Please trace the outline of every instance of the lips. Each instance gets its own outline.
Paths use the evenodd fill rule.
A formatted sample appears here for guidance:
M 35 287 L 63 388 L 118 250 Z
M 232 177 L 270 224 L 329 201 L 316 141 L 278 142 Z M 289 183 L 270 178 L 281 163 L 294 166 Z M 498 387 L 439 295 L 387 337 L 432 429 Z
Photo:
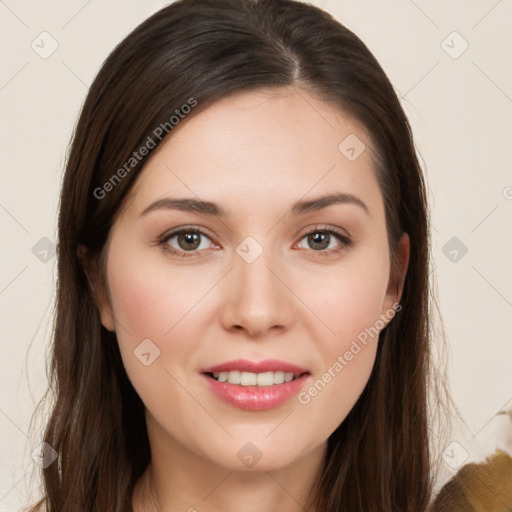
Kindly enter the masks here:
M 256 411 L 276 408 L 298 393 L 310 376 L 308 370 L 292 364 L 277 360 L 268 360 L 256 362 L 241 359 L 202 369 L 202 373 L 210 390 L 221 399 L 235 407 L 243 409 Z
M 292 373 L 298 375 L 309 373 L 307 369 L 279 360 L 267 360 L 256 362 L 242 359 L 238 359 L 203 369 L 201 373 L 215 373 L 235 371 L 253 373 L 276 372 L 281 371 L 285 373 Z

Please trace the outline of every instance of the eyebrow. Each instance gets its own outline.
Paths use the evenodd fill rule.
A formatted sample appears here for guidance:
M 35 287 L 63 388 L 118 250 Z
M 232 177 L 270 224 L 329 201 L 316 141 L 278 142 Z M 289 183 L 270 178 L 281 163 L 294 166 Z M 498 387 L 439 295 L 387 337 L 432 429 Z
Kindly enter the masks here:
M 225 218 L 228 216 L 226 210 L 219 205 L 213 202 L 200 200 L 193 198 L 177 198 L 167 197 L 156 201 L 151 204 L 142 212 L 141 217 L 155 210 L 166 209 L 194 212 L 219 218 Z M 360 199 L 350 194 L 344 193 L 337 193 L 324 195 L 310 200 L 300 200 L 294 203 L 288 212 L 295 216 L 320 210 L 336 204 L 351 204 L 361 207 L 369 216 L 369 210 L 366 204 Z

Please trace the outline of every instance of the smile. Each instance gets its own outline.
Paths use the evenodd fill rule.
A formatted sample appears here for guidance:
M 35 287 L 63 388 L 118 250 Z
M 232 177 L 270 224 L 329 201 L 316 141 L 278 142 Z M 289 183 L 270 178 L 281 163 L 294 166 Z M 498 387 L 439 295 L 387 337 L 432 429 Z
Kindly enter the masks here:
M 208 373 L 209 376 L 219 382 L 226 382 L 230 384 L 244 386 L 257 386 L 261 387 L 277 385 L 297 379 L 302 374 L 295 374 L 290 372 L 276 371 L 275 372 L 271 371 L 258 373 L 234 371 L 222 372 Z

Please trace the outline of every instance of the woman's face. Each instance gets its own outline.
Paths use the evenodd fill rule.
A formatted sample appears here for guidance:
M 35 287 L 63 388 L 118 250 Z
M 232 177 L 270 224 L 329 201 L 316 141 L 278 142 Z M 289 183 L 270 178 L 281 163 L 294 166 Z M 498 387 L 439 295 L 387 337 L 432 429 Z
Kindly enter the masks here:
M 109 298 L 101 302 L 102 324 L 116 332 L 126 372 L 145 405 L 150 442 L 235 470 L 254 468 L 265 470 L 281 468 L 325 447 L 325 441 L 350 412 L 368 381 L 375 360 L 379 332 L 393 316 L 398 298 L 391 277 L 383 199 L 371 166 L 370 142 L 364 131 L 341 112 L 301 90 L 287 88 L 270 91 L 245 92 L 223 99 L 178 126 L 147 162 L 110 234 L 106 265 Z M 400 247 L 403 273 L 408 265 L 408 240 L 405 234 Z

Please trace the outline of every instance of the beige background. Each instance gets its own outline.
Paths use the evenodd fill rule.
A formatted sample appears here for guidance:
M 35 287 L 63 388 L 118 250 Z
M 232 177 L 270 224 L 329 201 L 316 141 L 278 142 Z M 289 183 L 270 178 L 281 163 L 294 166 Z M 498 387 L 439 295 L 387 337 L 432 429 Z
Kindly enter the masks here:
M 503 428 L 503 417 L 494 416 L 502 409 L 512 407 L 512 275 L 510 264 L 512 257 L 512 122 L 512 2 L 508 0 L 441 1 L 411 0 L 318 0 L 313 3 L 329 11 L 362 38 L 378 58 L 398 92 L 412 124 L 419 151 L 425 163 L 432 202 L 435 272 L 438 281 L 439 299 L 450 346 L 450 379 L 454 397 L 469 428 L 465 433 L 454 437 L 446 453 L 446 478 L 463 462 L 481 459 L 494 448 L 494 435 Z M 55 232 L 59 185 L 69 138 L 87 89 L 109 51 L 133 28 L 165 3 L 156 1 L 70 0 L 0 0 L 0 36 L 2 49 L 0 71 L 1 166 L 0 219 L 2 242 L 0 273 L 1 348 L 0 369 L 0 511 L 12 511 L 27 503 L 27 492 L 36 492 L 30 477 L 34 464 L 30 454 L 40 441 L 28 435 L 30 416 L 45 389 L 45 359 L 52 317 L 55 262 L 51 250 Z M 468 248 L 461 258 L 461 242 Z

